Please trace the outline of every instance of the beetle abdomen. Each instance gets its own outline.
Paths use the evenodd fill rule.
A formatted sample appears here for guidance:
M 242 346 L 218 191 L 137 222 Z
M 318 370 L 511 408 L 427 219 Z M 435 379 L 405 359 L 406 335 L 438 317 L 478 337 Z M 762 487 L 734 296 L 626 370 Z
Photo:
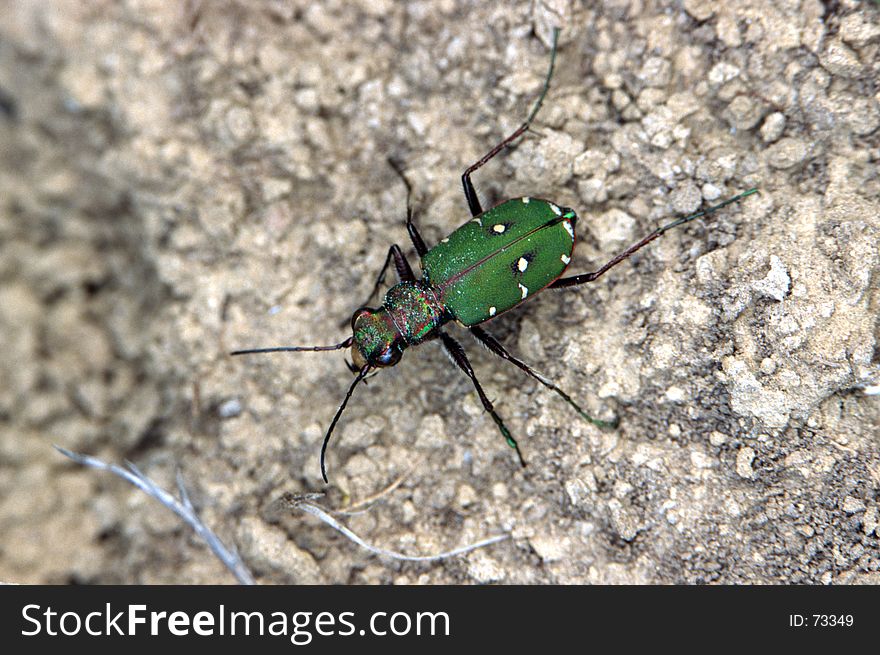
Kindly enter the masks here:
M 562 274 L 570 261 L 575 242 L 574 227 L 577 218 L 574 212 L 544 200 L 533 198 L 519 198 L 502 203 L 467 222 L 425 254 L 422 260 L 424 277 L 434 289 L 440 302 L 452 316 L 465 326 L 476 325 L 516 306 L 547 286 Z

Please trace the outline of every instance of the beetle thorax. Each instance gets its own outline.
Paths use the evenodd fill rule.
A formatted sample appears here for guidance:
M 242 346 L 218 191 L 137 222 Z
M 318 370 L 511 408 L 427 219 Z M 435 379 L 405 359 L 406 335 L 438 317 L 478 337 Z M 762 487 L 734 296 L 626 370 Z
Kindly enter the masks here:
M 355 365 L 359 369 L 368 364 L 373 367 L 395 366 L 408 346 L 417 344 L 433 336 L 436 329 L 443 324 L 446 320 L 433 292 L 426 284 L 415 282 L 403 282 L 388 290 L 383 306 L 377 309 L 366 307 L 357 310 L 352 317 L 353 342 L 352 347 L 352 357 Z
M 401 282 L 387 291 L 383 306 L 403 339 L 409 345 L 414 345 L 432 337 L 435 330 L 445 322 L 443 309 L 437 299 L 433 290 L 426 284 L 422 282 Z

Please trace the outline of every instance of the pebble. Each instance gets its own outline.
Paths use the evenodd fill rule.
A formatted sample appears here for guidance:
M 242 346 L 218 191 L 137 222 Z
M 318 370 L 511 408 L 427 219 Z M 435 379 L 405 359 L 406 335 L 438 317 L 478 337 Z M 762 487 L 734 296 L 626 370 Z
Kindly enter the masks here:
M 846 496 L 842 503 L 842 509 L 848 514 L 853 514 L 861 512 L 865 510 L 866 506 L 862 500 L 851 496 Z
M 737 66 L 724 62 L 719 62 L 709 71 L 708 78 L 709 82 L 715 86 L 719 86 L 739 76 L 741 71 Z
M 807 146 L 803 141 L 794 138 L 786 137 L 777 142 L 766 151 L 769 165 L 774 168 L 779 169 L 788 169 L 802 162 L 807 157 Z
M 778 112 L 774 112 L 766 117 L 760 129 L 761 138 L 766 143 L 771 143 L 777 141 L 782 135 L 785 129 L 786 121 L 784 114 Z
M 819 57 L 822 67 L 833 75 L 837 75 L 851 78 L 860 75 L 862 71 L 862 66 L 856 54 L 839 39 L 833 39 L 828 44 L 823 52 Z
M 733 127 L 739 130 L 749 130 L 756 126 L 761 117 L 761 106 L 745 95 L 737 95 L 728 105 L 726 113 L 727 122 Z
M 671 193 L 671 202 L 673 210 L 677 213 L 684 214 L 689 214 L 697 210 L 702 200 L 702 195 L 696 184 L 692 180 L 687 180 Z
M 763 359 L 760 365 L 761 372 L 767 375 L 774 373 L 777 367 L 776 363 L 773 359 L 768 357 Z
M 776 255 L 770 255 L 770 270 L 766 276 L 762 279 L 753 283 L 752 287 L 755 291 L 764 296 L 778 301 L 782 301 L 788 293 L 791 285 L 791 279 L 781 259 Z
M 873 41 L 880 39 L 880 23 L 876 22 L 876 15 L 873 21 L 867 18 L 867 12 L 858 12 L 858 11 L 845 16 L 840 22 L 840 33 L 844 41 L 858 47 L 861 47 Z
M 707 201 L 711 202 L 716 200 L 720 197 L 722 192 L 720 188 L 714 184 L 710 183 L 707 183 L 702 186 L 701 191 L 703 198 Z
M 639 532 L 644 529 L 631 509 L 624 507 L 620 501 L 614 500 L 609 502 L 609 507 L 611 515 L 611 526 L 621 539 L 628 542 L 633 540 Z
M 674 386 L 670 386 L 666 391 L 665 396 L 670 402 L 679 403 L 685 401 L 685 393 L 680 387 Z
M 707 20 L 715 14 L 716 8 L 716 3 L 709 0 L 685 0 L 683 4 L 686 12 L 696 20 L 702 22 Z
M 742 478 L 751 480 L 755 478 L 755 473 L 752 467 L 753 460 L 755 459 L 756 453 L 751 447 L 741 447 L 737 454 L 735 468 L 738 475 Z
M 233 418 L 239 416 L 242 412 L 242 407 L 241 402 L 237 399 L 233 398 L 225 401 L 218 406 L 217 411 L 218 416 L 223 419 Z

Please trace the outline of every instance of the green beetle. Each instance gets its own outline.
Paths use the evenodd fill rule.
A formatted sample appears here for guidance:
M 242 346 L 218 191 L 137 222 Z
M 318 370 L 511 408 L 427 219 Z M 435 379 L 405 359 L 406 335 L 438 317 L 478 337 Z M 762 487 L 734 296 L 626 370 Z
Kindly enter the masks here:
M 326 445 L 356 386 L 375 370 L 397 364 L 406 348 L 437 338 L 451 359 L 471 380 L 484 407 L 510 446 L 516 450 L 521 464 L 526 465 L 519 447 L 483 390 L 461 345 L 442 328 L 450 321 L 456 321 L 496 355 L 512 363 L 565 400 L 584 419 L 602 428 L 613 428 L 617 424 L 592 418 L 560 388 L 511 354 L 479 325 L 513 308 L 547 288 L 561 288 L 589 283 L 670 229 L 706 215 L 757 191 L 753 188 L 716 206 L 674 221 L 658 229 L 593 272 L 561 278 L 571 260 L 575 244 L 576 212 L 545 200 L 528 197 L 507 200 L 484 212 L 470 176 L 528 130 L 548 91 L 553 72 L 558 41 L 558 29 L 554 33 L 549 70 L 542 91 L 531 114 L 521 126 L 462 174 L 462 183 L 472 218 L 429 250 L 413 222 L 410 184 L 396 161 L 389 162 L 407 187 L 407 231 L 421 261 L 422 279 L 417 278 L 399 246 L 392 245 L 368 301 L 375 296 L 383 283 L 390 263 L 394 263 L 399 282 L 387 291 L 380 308 L 360 307 L 351 317 L 352 336 L 335 345 L 261 348 L 234 351 L 232 355 L 286 351 L 324 351 L 351 348 L 353 364 L 348 365 L 356 375 L 325 434 L 320 457 L 322 477 L 327 482 L 325 462 Z

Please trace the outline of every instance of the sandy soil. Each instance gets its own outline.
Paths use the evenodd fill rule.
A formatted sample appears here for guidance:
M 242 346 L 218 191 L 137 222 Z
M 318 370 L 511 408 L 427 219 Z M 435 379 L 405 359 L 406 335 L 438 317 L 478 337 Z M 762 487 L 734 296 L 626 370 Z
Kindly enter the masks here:
M 72 465 L 50 447 L 53 443 L 115 462 L 130 460 L 170 488 L 178 466 L 205 521 L 237 548 L 260 582 L 307 583 L 880 583 L 880 103 L 880 9 L 874 2 L 626 2 L 467 3 L 461 0 L 280 2 L 99 2 L 19 0 L 5 4 L 0 45 L 0 580 L 19 582 L 232 582 L 232 578 L 187 527 L 156 502 L 110 475 Z M 391 243 L 406 245 L 404 188 L 386 163 L 388 155 L 403 160 L 416 191 L 417 223 L 432 244 L 468 218 L 459 174 L 526 117 L 547 68 L 551 26 L 563 26 L 556 78 L 533 134 L 475 175 L 485 205 L 526 194 L 577 208 L 579 240 L 571 270 L 589 271 L 668 218 L 758 185 L 760 194 L 668 235 L 593 285 L 541 296 L 490 324 L 497 337 L 599 416 L 621 418 L 618 430 L 596 430 L 520 371 L 464 340 L 488 393 L 519 439 L 531 466 L 521 470 L 468 383 L 433 343 L 414 350 L 355 394 L 330 446 L 330 487 L 321 482 L 318 455 L 323 432 L 352 379 L 340 353 L 230 358 L 235 347 L 339 342 L 343 322 L 366 296 Z M 374 495 L 403 475 L 402 483 L 360 513 L 339 519 L 372 544 L 414 555 L 443 551 L 501 533 L 507 540 L 440 563 L 401 563 L 371 555 L 310 516 L 277 508 L 283 494 L 326 491 L 322 505 L 338 510 Z

